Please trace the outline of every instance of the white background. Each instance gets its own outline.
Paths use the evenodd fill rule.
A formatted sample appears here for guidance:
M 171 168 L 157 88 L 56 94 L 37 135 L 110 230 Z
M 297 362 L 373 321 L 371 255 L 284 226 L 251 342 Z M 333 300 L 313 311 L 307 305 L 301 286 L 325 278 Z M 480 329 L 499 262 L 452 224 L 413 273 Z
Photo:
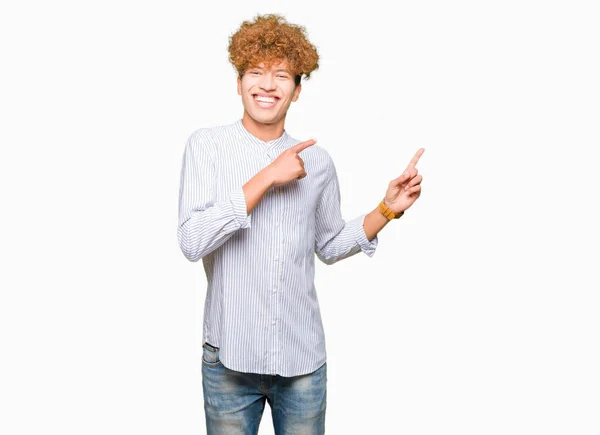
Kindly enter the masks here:
M 201 330 L 206 281 L 201 263 L 189 263 L 179 249 L 176 236 L 180 168 L 186 139 L 197 128 L 231 123 L 243 115 L 233 68 L 227 61 L 228 38 L 242 22 L 260 13 L 277 12 L 305 28 L 321 55 L 320 65 L 287 116 L 286 130 L 298 140 L 313 137 L 332 154 L 340 177 L 344 218 L 348 220 L 376 208 L 390 180 L 398 176 L 419 147 L 426 148 L 418 167 L 424 177 L 422 196 L 404 216 L 383 229 L 374 258 L 360 254 L 332 266 L 318 263 L 316 282 L 326 334 L 328 354 L 327 434 L 599 434 L 600 374 L 598 158 L 600 106 L 599 15 L 591 1 L 444 1 L 340 3 L 317 1 L 285 2 L 145 2 L 129 0 L 94 2 L 60 1 L 3 4 L 0 10 L 1 199 L 0 432 L 4 434 L 205 434 L 201 374 Z M 266 407 L 259 434 L 273 434 L 270 407 Z

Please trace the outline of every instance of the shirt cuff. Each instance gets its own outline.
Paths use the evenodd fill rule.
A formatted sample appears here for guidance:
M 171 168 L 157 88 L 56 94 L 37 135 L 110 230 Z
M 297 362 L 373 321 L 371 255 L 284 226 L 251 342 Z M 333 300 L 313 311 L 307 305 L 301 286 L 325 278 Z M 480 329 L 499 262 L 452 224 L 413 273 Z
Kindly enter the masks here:
M 364 220 L 367 214 L 363 214 L 356 220 L 359 224 L 356 231 L 356 239 L 361 249 L 364 253 L 372 258 L 378 245 L 378 238 L 377 234 L 370 242 L 367 238 L 364 229 Z
M 229 198 L 232 205 L 235 217 L 241 228 L 251 228 L 251 214 L 247 214 L 247 205 L 245 197 L 244 192 L 241 186 L 230 192 Z

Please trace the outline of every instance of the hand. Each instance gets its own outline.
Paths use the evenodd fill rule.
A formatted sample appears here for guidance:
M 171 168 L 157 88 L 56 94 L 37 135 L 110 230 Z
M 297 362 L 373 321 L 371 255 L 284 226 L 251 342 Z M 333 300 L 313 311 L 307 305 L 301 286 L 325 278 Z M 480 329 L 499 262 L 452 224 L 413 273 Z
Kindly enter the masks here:
M 422 175 L 418 175 L 418 171 L 415 166 L 424 152 L 424 148 L 420 148 L 410 162 L 403 174 L 390 182 L 385 197 L 384 202 L 390 209 L 396 213 L 403 212 L 411 206 L 421 194 L 421 187 Z
M 288 183 L 294 180 L 303 178 L 307 175 L 304 168 L 304 163 L 298 154 L 303 150 L 315 144 L 317 140 L 311 139 L 310 140 L 296 144 L 296 145 L 284 151 L 269 165 L 265 168 L 271 181 L 271 186 L 277 186 Z

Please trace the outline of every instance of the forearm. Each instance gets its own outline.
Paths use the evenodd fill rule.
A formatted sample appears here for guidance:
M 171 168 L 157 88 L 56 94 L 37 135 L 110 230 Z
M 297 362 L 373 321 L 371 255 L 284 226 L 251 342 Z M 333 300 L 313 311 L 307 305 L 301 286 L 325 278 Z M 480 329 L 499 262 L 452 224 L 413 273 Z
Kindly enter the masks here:
M 248 215 L 253 210 L 264 195 L 272 185 L 272 178 L 269 174 L 268 169 L 264 168 L 253 177 L 245 184 L 243 185 L 243 189 L 246 200 Z
M 390 222 L 379 210 L 377 206 L 375 209 L 366 215 L 364 221 L 363 226 L 367 240 L 370 241 Z
M 207 204 L 203 201 L 198 205 L 186 205 L 188 196 L 184 194 L 181 200 L 178 233 L 179 244 L 184 255 L 191 261 L 196 261 L 212 252 L 228 240 L 238 229 L 251 227 L 251 216 L 247 214 L 244 193 L 240 187 L 230 192 L 228 198 L 216 203 Z
M 178 237 L 181 249 L 187 258 L 191 261 L 196 261 L 212 252 L 228 240 L 237 230 L 251 227 L 250 213 L 271 185 L 271 178 L 266 170 L 261 170 L 243 186 L 231 192 L 228 199 L 221 202 L 202 209 L 191 210 L 180 218 L 180 224 L 178 230 Z M 182 204 L 186 203 L 186 197 L 185 193 L 182 198 Z

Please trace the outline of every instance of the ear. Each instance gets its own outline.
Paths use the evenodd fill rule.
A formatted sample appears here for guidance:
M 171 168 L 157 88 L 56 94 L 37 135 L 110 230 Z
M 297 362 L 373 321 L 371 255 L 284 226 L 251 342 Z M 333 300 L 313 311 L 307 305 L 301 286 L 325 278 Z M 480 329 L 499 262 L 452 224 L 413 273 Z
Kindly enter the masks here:
M 238 75 L 237 82 L 237 89 L 238 95 L 242 96 L 241 84 L 241 80 L 239 76 Z
M 302 84 L 301 83 L 297 85 L 294 91 L 292 99 L 293 102 L 297 101 L 298 98 L 301 91 Z

